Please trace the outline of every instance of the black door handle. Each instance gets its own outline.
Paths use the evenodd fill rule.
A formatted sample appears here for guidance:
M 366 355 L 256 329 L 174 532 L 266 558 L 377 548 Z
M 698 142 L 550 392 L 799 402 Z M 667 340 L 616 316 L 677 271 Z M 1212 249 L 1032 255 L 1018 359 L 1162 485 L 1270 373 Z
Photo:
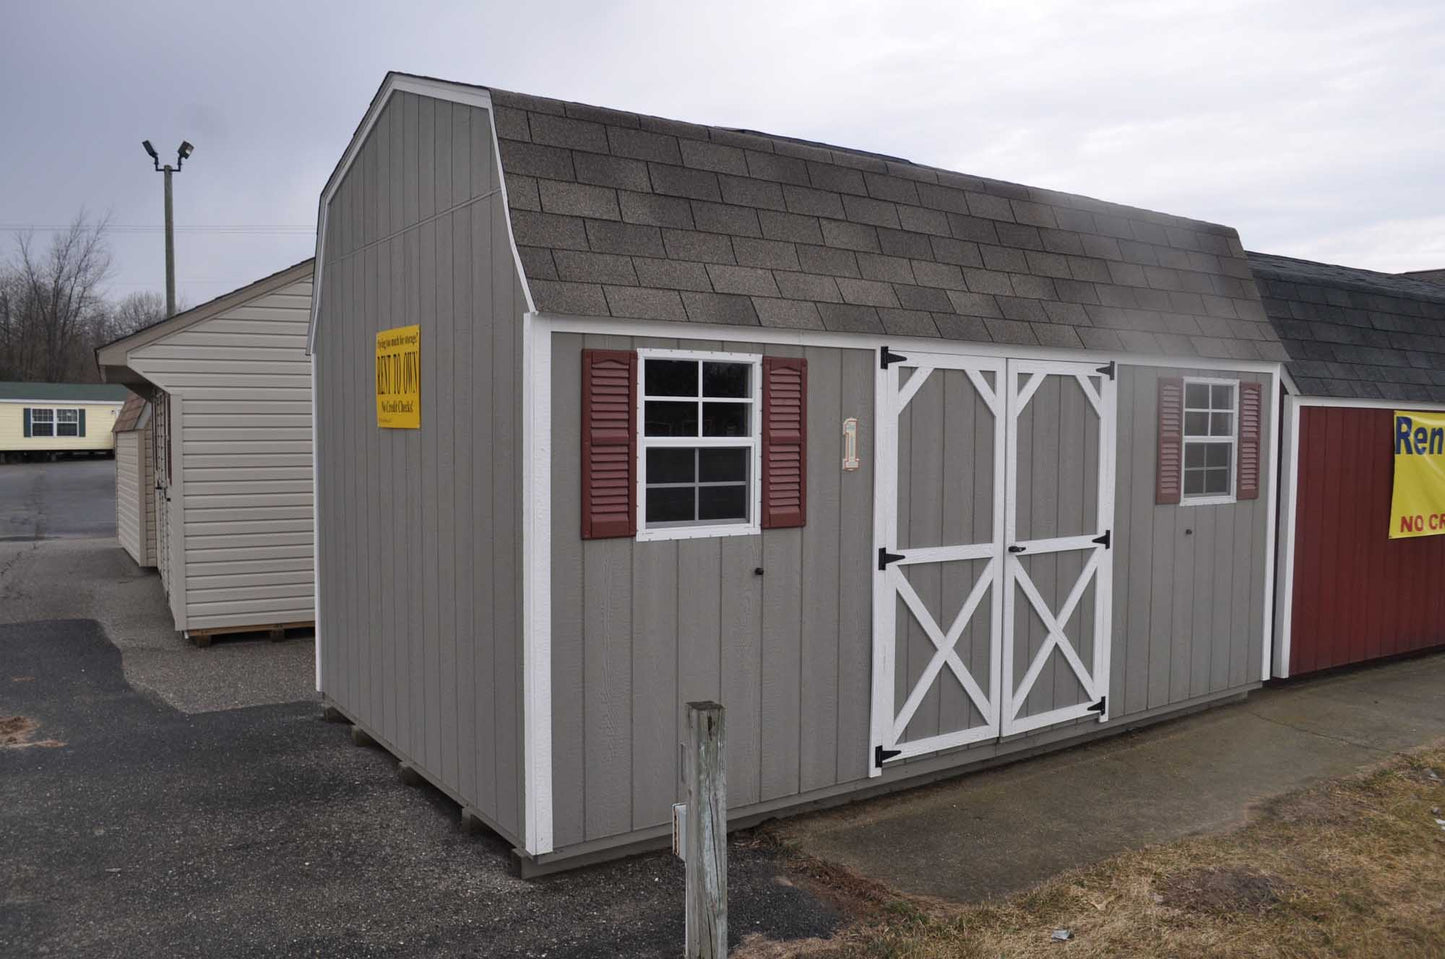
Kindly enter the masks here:
M 1022 553 L 1026 551 L 1026 547 L 1021 545 L 1011 545 L 1007 548 L 1009 553 Z

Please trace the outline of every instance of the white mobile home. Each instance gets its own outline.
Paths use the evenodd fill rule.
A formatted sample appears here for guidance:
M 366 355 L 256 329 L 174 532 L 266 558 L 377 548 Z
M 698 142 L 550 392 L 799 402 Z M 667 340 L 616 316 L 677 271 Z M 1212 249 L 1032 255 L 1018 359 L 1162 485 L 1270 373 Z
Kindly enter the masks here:
M 149 398 L 148 446 L 153 469 L 156 524 L 155 562 L 164 582 L 177 629 L 204 645 L 215 634 L 267 630 L 274 634 L 313 623 L 311 377 L 304 346 L 311 299 L 312 261 L 308 260 L 100 348 L 97 356 L 105 377 Z
M 109 454 L 113 449 L 112 427 L 128 394 L 120 387 L 103 384 L 0 382 L 0 461 L 38 458 L 53 459 L 62 455 L 83 455 Z
M 727 708 L 729 820 L 735 824 L 910 783 L 1246 695 L 1268 676 L 1274 545 L 1274 468 L 1283 348 L 1265 316 L 1236 232 L 1228 227 L 932 168 L 856 150 L 396 74 L 387 77 L 321 197 L 313 349 L 316 383 L 320 688 L 329 703 L 513 843 L 526 870 L 543 870 L 667 841 L 686 702 L 711 698 Z

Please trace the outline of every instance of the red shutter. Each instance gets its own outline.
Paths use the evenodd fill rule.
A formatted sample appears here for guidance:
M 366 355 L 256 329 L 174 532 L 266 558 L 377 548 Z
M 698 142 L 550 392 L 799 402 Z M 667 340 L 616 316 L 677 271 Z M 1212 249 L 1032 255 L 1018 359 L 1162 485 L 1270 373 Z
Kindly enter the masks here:
M 805 358 L 763 357 L 762 504 L 762 528 L 802 527 L 806 520 L 807 367 Z
M 1262 385 L 1256 381 L 1240 383 L 1236 498 L 1240 500 L 1257 499 L 1259 495 L 1261 422 L 1262 408 Z
M 1156 504 L 1180 504 L 1182 489 L 1183 399 L 1183 381 L 1178 376 L 1158 379 L 1158 432 L 1156 482 Z
M 636 481 L 635 476 L 637 407 L 636 403 L 637 355 L 633 351 L 584 350 L 582 357 L 582 458 L 581 467 L 582 535 L 583 539 L 629 537 L 636 533 Z

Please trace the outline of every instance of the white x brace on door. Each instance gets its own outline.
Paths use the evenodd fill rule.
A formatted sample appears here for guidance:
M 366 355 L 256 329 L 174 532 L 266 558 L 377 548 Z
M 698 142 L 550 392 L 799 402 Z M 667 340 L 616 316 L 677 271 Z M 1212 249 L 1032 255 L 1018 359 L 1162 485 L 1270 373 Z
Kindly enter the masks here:
M 906 356 L 884 349 L 877 374 L 877 417 L 871 775 L 879 775 L 885 762 L 1014 734 L 1091 714 L 1107 719 L 1110 526 L 1112 521 L 1114 392 L 1113 365 L 1021 361 L 909 351 Z

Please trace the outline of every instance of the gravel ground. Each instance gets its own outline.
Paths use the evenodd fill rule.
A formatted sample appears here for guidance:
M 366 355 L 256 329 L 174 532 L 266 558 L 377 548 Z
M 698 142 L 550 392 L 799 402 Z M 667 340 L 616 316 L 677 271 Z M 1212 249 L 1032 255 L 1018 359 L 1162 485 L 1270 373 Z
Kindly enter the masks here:
M 529 882 L 510 875 L 508 848 L 496 837 L 461 834 L 455 806 L 433 790 L 400 786 L 394 760 L 380 750 L 351 746 L 346 726 L 324 722 L 314 702 L 186 714 L 134 691 L 124 679 L 119 653 L 95 622 L 70 620 L 0 626 L 0 717 L 19 714 L 39 723 L 31 738 L 61 745 L 0 749 L 0 955 L 87 956 L 675 956 L 682 948 L 682 872 L 671 855 L 656 854 Z M 734 941 L 751 932 L 776 940 L 830 935 L 840 917 L 786 878 L 770 852 L 735 843 L 730 853 L 730 925 Z

